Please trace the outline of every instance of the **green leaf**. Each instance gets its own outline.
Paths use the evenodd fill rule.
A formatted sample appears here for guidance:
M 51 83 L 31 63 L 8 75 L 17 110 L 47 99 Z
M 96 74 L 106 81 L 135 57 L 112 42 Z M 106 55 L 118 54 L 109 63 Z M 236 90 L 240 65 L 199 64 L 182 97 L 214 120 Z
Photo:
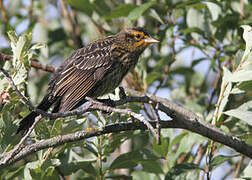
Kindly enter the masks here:
M 226 115 L 232 116 L 244 121 L 249 124 L 252 125 L 252 121 L 251 116 L 252 118 L 252 113 L 251 111 L 247 112 L 249 111 L 245 111 L 237 109 L 232 109 L 234 110 L 231 110 L 224 112 Z
M 221 16 L 222 11 L 220 5 L 219 7 L 216 3 L 210 2 L 204 2 L 207 6 L 211 14 L 213 22 L 214 20 L 215 22 L 218 18 L 220 14 Z
M 248 144 L 252 146 L 252 134 L 250 133 L 246 134 L 245 134 L 237 136 L 239 138 L 243 140 Z
M 162 24 L 165 24 L 158 13 L 157 14 L 156 10 L 152 9 L 150 9 L 150 16 L 157 20 L 158 21 Z
M 145 161 L 141 162 L 142 167 L 143 165 L 143 170 L 149 172 L 159 174 L 163 173 L 163 171 L 160 165 L 161 164 L 157 162 L 152 160 L 153 161 Z
M 205 24 L 203 13 L 193 8 L 190 8 L 187 13 L 186 20 L 187 24 L 189 28 L 198 28 L 203 31 L 204 31 L 204 22 Z M 198 40 L 200 36 L 198 34 L 192 33 L 192 35 L 194 39 Z
M 9 32 L 8 30 L 8 36 L 12 44 L 13 43 L 14 43 L 15 47 L 18 40 L 18 37 L 15 31 L 10 30 Z
M 136 166 L 140 163 L 150 160 L 152 160 L 150 161 L 156 160 L 160 158 L 156 156 L 152 152 L 146 149 L 142 149 L 140 150 L 134 151 L 122 154 L 114 160 L 110 166 L 110 169 L 130 168 L 132 168 Z
M 252 80 L 252 75 L 251 77 L 252 71 L 252 70 L 239 70 L 241 71 L 237 71 L 232 74 L 229 78 L 229 81 L 232 82 L 239 82 L 248 81 Z
M 221 92 L 223 92 L 224 90 L 223 97 L 218 97 L 223 99 L 221 101 L 221 102 L 218 108 L 218 114 L 217 121 L 219 120 L 226 105 L 228 101 L 229 95 L 232 89 L 232 83 L 229 82 L 229 77 L 233 74 L 225 67 L 223 67 L 223 75 L 221 87 Z
M 140 6 L 133 9 L 128 16 L 128 20 L 132 23 L 136 21 L 136 20 L 142 16 L 142 14 L 152 6 L 157 3 L 156 1 L 152 1 L 152 2 L 145 3 L 141 5 Z
M 234 60 L 235 60 L 234 65 L 234 69 L 236 69 L 239 65 L 241 61 L 244 54 L 244 51 L 240 49 L 239 49 L 235 55 Z
M 132 168 L 138 165 L 137 162 L 138 161 L 143 160 L 142 154 L 138 151 L 133 151 L 131 152 L 122 154 L 114 160 L 110 166 L 110 169 L 114 169 L 127 168 Z
M 160 178 L 155 174 L 151 173 L 147 173 L 143 171 L 141 171 L 137 170 L 139 171 L 133 171 L 131 174 L 133 180 L 160 180 Z
M 249 124 L 252 125 L 252 118 L 251 120 L 252 114 L 252 101 L 248 101 L 237 108 L 235 109 L 229 110 L 225 112 L 223 112 L 227 115 L 232 116 L 244 121 Z
M 148 85 L 150 85 L 156 80 L 159 78 L 161 78 L 159 77 L 163 75 L 162 74 L 157 72 L 151 72 L 153 73 L 149 73 L 146 78 L 146 81 Z
M 92 164 L 92 162 L 95 162 L 93 161 L 76 161 L 78 162 L 64 163 L 64 164 L 62 163 L 59 167 L 62 173 L 63 171 L 64 173 L 64 175 L 70 175 L 75 172 L 81 169 L 86 172 L 93 175 L 93 177 L 96 177 L 97 175 L 96 171 Z
M 114 18 L 125 17 L 129 15 L 129 13 L 137 6 L 134 4 L 121 4 L 115 8 L 109 15 L 102 17 L 106 20 L 109 20 Z
M 175 166 L 166 174 L 165 179 L 166 180 L 184 179 L 188 179 L 187 176 L 187 174 L 191 171 L 195 171 L 196 169 L 198 173 L 199 170 L 202 170 L 199 166 L 191 163 L 183 163 L 185 164 L 180 164 Z
M 105 147 L 103 144 L 104 150 L 104 155 L 109 155 L 114 152 L 116 148 L 117 148 L 122 144 L 128 139 L 133 136 L 131 131 L 128 132 L 122 132 L 117 134 L 113 134 L 113 135 L 109 140 L 108 138 L 108 143 Z
M 161 145 L 158 145 L 156 139 L 157 138 L 153 138 L 153 145 L 152 145 L 155 152 L 162 157 L 166 157 L 166 156 L 168 152 L 169 143 L 169 139 L 168 137 L 164 138 L 165 137 L 161 136 Z
M 191 28 L 187 28 L 180 30 L 181 33 L 185 35 L 193 33 L 196 33 L 203 36 L 204 34 L 204 30 L 203 32 L 200 28 L 196 27 L 189 27 Z
M 245 178 L 251 179 L 252 175 L 252 161 L 251 159 L 247 166 L 244 170 L 242 174 L 243 174 L 242 177 Z
M 178 1 L 174 6 L 177 8 L 182 8 L 193 5 L 197 4 L 203 1 L 199 0 L 188 0 L 186 1 Z
M 174 145 L 179 143 L 187 134 L 188 136 L 188 132 L 184 132 L 180 134 L 173 139 L 170 144 L 168 150 L 169 153 Z
M 149 160 L 156 160 L 160 159 L 160 158 L 156 156 L 153 152 L 147 149 L 143 148 L 143 150 L 142 148 L 140 152 L 143 154 L 144 158 L 144 159 Z
M 226 161 L 231 159 L 232 158 L 236 156 L 229 156 L 219 155 L 215 157 L 214 158 L 210 163 L 210 168 L 209 166 L 210 170 L 212 170 L 220 165 Z
M 244 29 L 243 38 L 245 40 L 246 44 L 246 48 L 245 53 L 247 52 L 248 53 L 251 51 L 252 47 L 252 27 L 247 25 L 242 25 L 241 27 Z
M 94 8 L 94 5 L 90 3 L 90 0 L 68 0 L 68 2 L 70 5 L 71 6 L 83 12 L 84 13 L 85 13 L 89 16 L 91 16 Z

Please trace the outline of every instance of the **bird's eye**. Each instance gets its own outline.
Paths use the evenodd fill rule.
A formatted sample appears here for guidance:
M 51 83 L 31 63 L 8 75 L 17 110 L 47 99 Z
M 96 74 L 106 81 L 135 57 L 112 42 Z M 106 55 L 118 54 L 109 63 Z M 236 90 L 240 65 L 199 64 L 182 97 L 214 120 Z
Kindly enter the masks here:
M 136 38 L 139 39 L 140 39 L 141 35 L 140 37 L 140 34 L 136 34 Z

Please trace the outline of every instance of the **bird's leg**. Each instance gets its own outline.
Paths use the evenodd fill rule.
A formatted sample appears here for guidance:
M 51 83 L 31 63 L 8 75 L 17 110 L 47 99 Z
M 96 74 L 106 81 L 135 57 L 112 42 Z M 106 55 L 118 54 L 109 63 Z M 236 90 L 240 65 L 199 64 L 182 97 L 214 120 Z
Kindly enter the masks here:
M 123 87 L 120 86 L 119 89 L 119 95 L 120 99 L 126 99 L 127 96 Z

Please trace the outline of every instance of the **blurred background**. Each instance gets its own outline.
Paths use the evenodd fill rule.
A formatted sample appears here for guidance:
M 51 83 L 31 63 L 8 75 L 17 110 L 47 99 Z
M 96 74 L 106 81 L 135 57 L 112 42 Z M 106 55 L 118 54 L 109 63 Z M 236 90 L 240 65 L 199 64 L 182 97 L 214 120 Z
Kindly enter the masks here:
M 126 27 L 142 26 L 156 39 L 161 42 L 157 45 L 151 46 L 143 53 L 135 70 L 129 73 L 121 84 L 141 92 L 151 93 L 157 96 L 169 99 L 191 110 L 208 122 L 212 121 L 217 101 L 219 96 L 222 76 L 222 65 L 233 71 L 235 67 L 235 63 L 245 48 L 245 43 L 242 38 L 242 30 L 240 26 L 244 24 L 252 24 L 252 3 L 248 0 L 186 0 L 92 0 L 0 0 L 0 52 L 12 56 L 12 52 L 7 32 L 14 29 L 18 35 L 32 32 L 32 43 L 44 43 L 43 47 L 33 52 L 33 59 L 44 65 L 59 66 L 74 50 L 84 46 L 96 39 L 116 33 Z M 44 160 L 49 150 L 42 150 L 17 163 L 13 166 L 2 170 L 0 179 L 131 179 L 211 179 L 215 180 L 251 177 L 252 167 L 250 159 L 220 144 L 211 145 L 210 141 L 206 138 L 185 130 L 162 129 L 162 145 L 158 146 L 153 137 L 148 131 L 123 132 L 118 134 L 111 134 L 93 138 L 80 142 L 66 144 L 51 150 L 46 160 Z M 93 128 L 120 121 L 127 121 L 128 116 L 121 116 L 117 114 L 103 114 L 99 112 L 93 112 L 83 116 L 67 118 L 57 121 L 40 121 L 28 143 L 84 129 L 88 127 Z M 13 144 L 17 143 L 20 137 L 13 138 L 9 137 L 15 130 L 20 117 L 28 113 L 28 107 L 22 106 L 22 102 L 11 106 L 14 113 L 9 113 L 8 121 L 1 116 L 0 120 L 1 130 L 1 153 Z M 29 97 L 33 104 L 37 104 L 45 94 L 51 73 L 31 68 L 24 87 L 25 95 Z M 223 122 L 220 128 L 231 135 L 241 135 L 251 131 L 251 126 L 235 118 L 223 116 Z M 146 105 L 132 103 L 121 108 L 130 108 L 145 115 L 146 119 L 151 120 L 155 119 L 152 108 Z M 250 100 L 251 91 L 241 94 L 231 96 L 227 108 L 237 107 L 244 102 Z M 108 95 L 113 99 L 118 99 L 118 89 L 114 94 Z M 160 112 L 161 120 L 170 120 L 164 113 Z

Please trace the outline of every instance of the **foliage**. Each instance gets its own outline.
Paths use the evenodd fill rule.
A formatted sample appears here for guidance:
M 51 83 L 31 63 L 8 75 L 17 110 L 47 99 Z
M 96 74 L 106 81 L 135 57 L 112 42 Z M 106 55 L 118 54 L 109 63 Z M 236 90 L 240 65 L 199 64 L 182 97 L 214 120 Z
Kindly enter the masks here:
M 51 64 L 57 66 L 76 48 L 80 46 L 79 38 L 84 45 L 100 37 L 116 33 L 123 27 L 140 25 L 145 27 L 152 36 L 160 41 L 159 45 L 148 48 L 142 56 L 137 68 L 128 75 L 123 83 L 131 88 L 173 100 L 196 113 L 207 121 L 218 127 L 223 131 L 240 138 L 252 145 L 251 97 L 252 87 L 251 63 L 252 35 L 252 18 L 251 13 L 252 3 L 248 1 L 186 0 L 164 0 L 152 1 L 148 0 L 136 1 L 85 0 L 51 1 L 33 1 L 5 0 L 3 4 L 6 8 L 1 7 L 0 16 L 0 39 L 9 43 L 0 43 L 0 51 L 13 56 L 13 60 L 0 64 L 5 69 L 10 73 L 19 90 L 35 104 L 39 102 L 45 93 L 50 74 L 30 67 L 30 58 L 36 58 L 41 64 Z M 128 178 L 137 179 L 198 179 L 203 176 L 214 179 L 224 179 L 229 177 L 252 178 L 251 170 L 252 164 L 248 159 L 221 145 L 217 145 L 206 138 L 184 130 L 162 129 L 160 146 L 148 131 L 133 131 L 110 134 L 88 139 L 84 142 L 74 142 L 52 149 L 45 149 L 33 154 L 10 167 L 0 170 L 0 179 L 59 179 L 63 177 L 71 179 L 117 179 L 124 173 Z M 31 137 L 25 142 L 29 144 L 61 134 L 101 127 L 117 121 L 127 121 L 128 117 L 117 114 L 104 114 L 100 112 L 93 112 L 84 116 L 67 118 L 54 121 L 42 120 L 36 127 Z M 21 140 L 21 136 L 14 136 L 20 117 L 30 112 L 13 90 L 0 72 L 0 94 L 4 89 L 10 93 L 10 101 L 0 110 L 0 153 L 8 151 Z M 126 106 L 136 112 L 142 112 L 147 119 L 155 119 L 152 107 L 133 103 Z M 110 95 L 111 99 L 119 98 L 119 94 Z M 164 120 L 169 118 L 160 113 L 160 117 Z M 227 171 L 219 172 L 225 165 Z

